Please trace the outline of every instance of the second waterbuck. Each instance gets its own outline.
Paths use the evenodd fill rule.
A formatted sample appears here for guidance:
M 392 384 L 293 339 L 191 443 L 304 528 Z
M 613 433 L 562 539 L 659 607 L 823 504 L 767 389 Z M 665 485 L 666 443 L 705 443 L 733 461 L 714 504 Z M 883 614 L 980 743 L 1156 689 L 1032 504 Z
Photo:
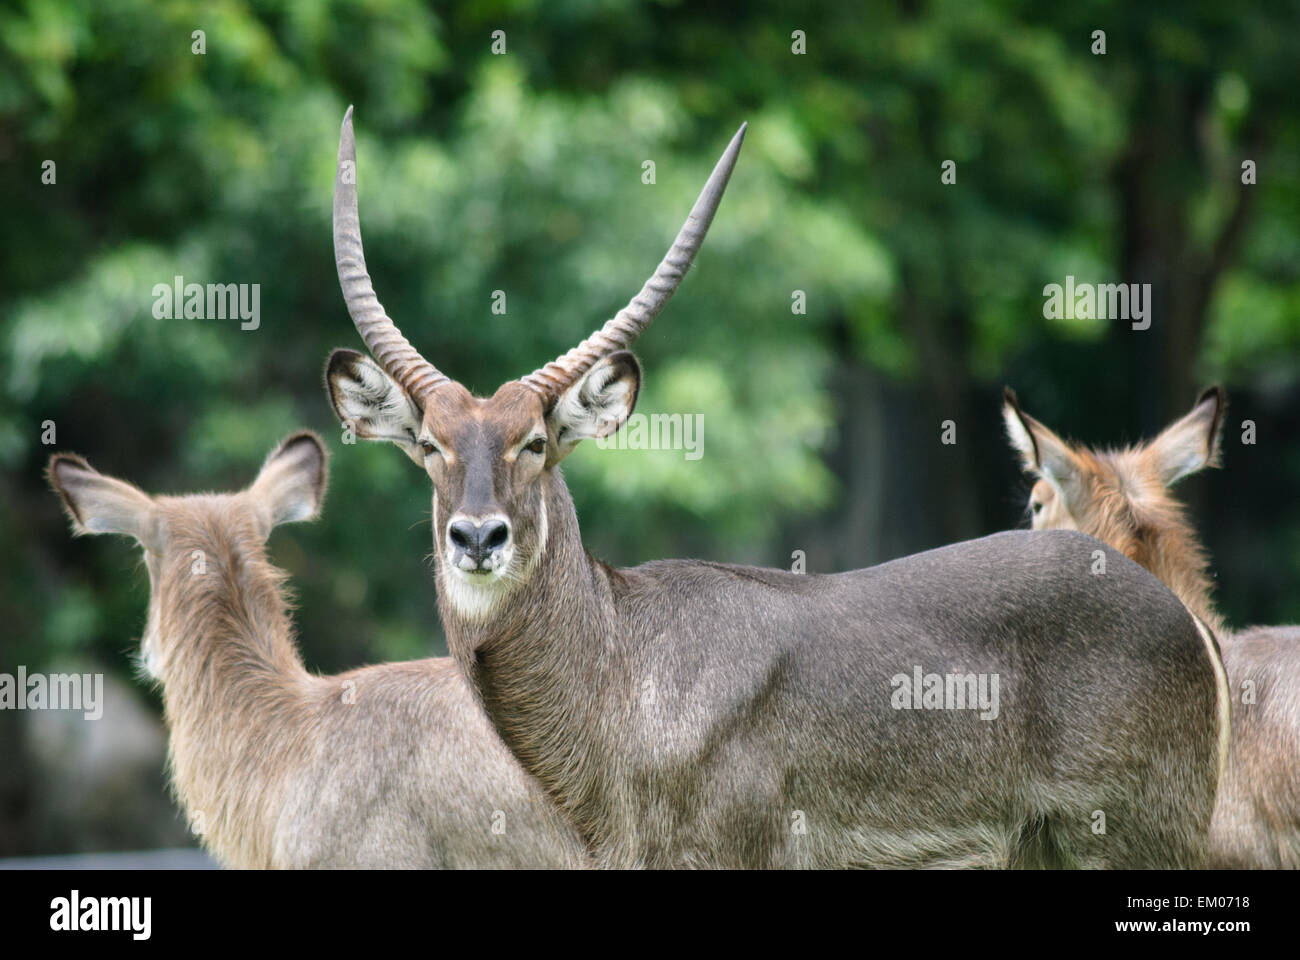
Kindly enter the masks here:
M 1010 438 L 1026 469 L 1037 478 L 1029 499 L 1035 529 L 1077 529 L 1095 536 L 1152 570 L 1218 635 L 1232 694 L 1232 738 L 1229 762 L 1212 820 L 1209 865 L 1224 868 L 1300 868 L 1300 626 L 1256 627 L 1235 633 L 1224 624 L 1213 603 L 1207 555 L 1170 488 L 1183 477 L 1218 462 L 1226 400 L 1221 388 L 1206 389 L 1190 412 L 1149 442 L 1115 450 L 1097 450 L 1069 443 L 1021 410 L 1013 392 L 1006 392 L 1004 414 Z
M 314 435 L 298 433 L 273 450 L 252 486 L 234 494 L 151 497 L 133 485 L 99 473 L 77 455 L 56 454 L 47 474 L 78 532 L 126 534 L 142 545 L 151 587 L 148 620 L 142 644 L 142 663 L 162 687 L 173 788 L 205 845 L 224 865 L 239 868 L 310 868 L 571 867 L 585 864 L 584 846 L 492 730 L 457 666 L 448 657 L 366 667 L 333 677 L 308 673 L 297 652 L 283 589 L 285 574 L 267 562 L 264 544 L 274 526 L 316 516 L 326 485 L 326 453 Z
M 504 741 L 582 834 L 599 865 L 620 867 L 1055 866 L 1189 867 L 1199 862 L 1220 766 L 1223 688 L 1216 680 L 1216 655 L 1177 599 L 1151 574 L 1115 553 L 1103 578 L 1089 573 L 1095 541 L 1074 533 L 1006 533 L 846 574 L 817 576 L 685 559 L 615 570 L 587 554 L 559 465 L 581 440 L 610 435 L 631 415 L 641 381 L 639 364 L 627 349 L 674 293 L 701 246 L 741 148 L 743 126 L 727 147 L 666 257 L 629 305 L 570 352 L 486 398 L 475 397 L 412 349 L 375 297 L 361 250 L 351 111 L 343 123 L 335 188 L 334 235 L 338 274 L 350 315 L 375 360 L 349 350 L 335 351 L 326 370 L 330 397 L 339 418 L 363 437 L 394 442 L 430 479 L 438 602 L 451 647 Z

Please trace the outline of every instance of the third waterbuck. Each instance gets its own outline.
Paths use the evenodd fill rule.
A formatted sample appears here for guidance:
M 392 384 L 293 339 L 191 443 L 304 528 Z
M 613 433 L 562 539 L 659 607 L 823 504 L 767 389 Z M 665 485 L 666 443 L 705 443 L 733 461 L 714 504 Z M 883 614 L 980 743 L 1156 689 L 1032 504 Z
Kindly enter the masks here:
M 160 682 L 169 734 L 172 784 L 205 844 L 224 865 L 236 867 L 569 867 L 585 863 L 584 846 L 498 739 L 455 664 L 445 658 L 367 667 L 327 678 L 307 672 L 297 652 L 283 590 L 285 574 L 267 562 L 264 544 L 274 525 L 314 517 L 326 489 L 326 454 L 314 435 L 299 433 L 275 448 L 250 488 L 233 494 L 152 497 L 123 481 L 98 473 L 79 457 L 62 453 L 51 458 L 48 474 L 78 532 L 128 534 L 142 545 L 151 587 L 148 621 L 142 645 L 144 667 Z
M 374 293 L 361 251 L 350 110 L 343 123 L 334 211 L 336 265 L 349 312 L 375 361 L 348 349 L 334 352 L 326 373 L 338 417 L 363 437 L 393 441 L 432 481 L 437 598 L 451 647 L 507 745 L 544 786 L 605 866 L 731 866 L 1040 865 L 1186 866 L 1198 863 L 1218 777 L 1222 689 L 1216 682 L 1215 655 L 1178 601 L 1155 577 L 1116 554 L 1102 578 L 1089 573 L 1095 542 L 1076 533 L 1007 533 L 846 574 L 819 576 L 680 559 L 615 570 L 586 554 L 559 464 L 582 439 L 610 435 L 631 415 L 641 381 L 640 365 L 627 349 L 671 297 L 701 246 L 741 147 L 743 127 L 727 147 L 665 259 L 629 305 L 573 350 L 487 398 L 476 398 L 417 353 L 388 318 Z
M 1025 468 L 1037 477 L 1029 499 L 1035 529 L 1076 529 L 1095 536 L 1152 570 L 1177 593 L 1189 609 L 1216 629 L 1232 692 L 1232 738 L 1229 761 L 1212 822 L 1209 863 L 1219 867 L 1300 867 L 1300 627 L 1258 627 L 1237 633 L 1226 628 L 1213 604 L 1207 556 L 1169 487 L 1187 475 L 1218 463 L 1225 403 L 1224 392 L 1217 387 L 1204 391 L 1190 412 L 1150 442 L 1118 450 L 1099 451 L 1068 443 L 1021 410 L 1013 392 L 1005 392 L 1004 415 L 1012 445 L 1020 452 Z

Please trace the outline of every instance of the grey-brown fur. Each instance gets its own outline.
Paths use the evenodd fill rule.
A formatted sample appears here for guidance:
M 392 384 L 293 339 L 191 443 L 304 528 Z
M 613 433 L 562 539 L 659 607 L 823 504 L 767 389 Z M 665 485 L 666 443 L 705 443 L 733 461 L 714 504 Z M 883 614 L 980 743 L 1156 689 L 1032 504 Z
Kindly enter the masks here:
M 100 475 L 79 457 L 56 455 L 48 472 L 79 532 L 128 532 L 142 541 L 152 586 L 144 655 L 162 685 L 174 790 L 205 845 L 225 866 L 246 868 L 307 868 L 568 867 L 584 863 L 584 846 L 492 730 L 459 670 L 449 658 L 372 666 L 327 678 L 307 672 L 297 652 L 282 586 L 285 575 L 266 560 L 264 542 L 274 523 L 314 516 L 325 485 L 325 452 L 314 436 L 302 434 L 276 448 L 253 487 L 237 494 L 150 497 L 128 484 Z
M 1150 574 L 1109 549 L 1105 575 L 1090 573 L 1098 542 L 1074 533 L 1002 534 L 852 573 L 818 576 L 672 560 L 616 572 L 589 558 L 582 548 L 570 500 L 557 471 L 548 478 L 550 547 L 530 581 L 488 623 L 471 623 L 440 601 L 452 649 L 481 690 L 489 715 L 513 751 L 559 801 L 606 866 L 1074 866 L 1159 867 L 1197 865 L 1216 786 L 1216 687 L 1206 648 L 1181 603 Z M 901 711 L 890 708 L 890 677 L 917 664 L 929 672 L 988 672 L 1002 675 L 1001 718 L 985 722 L 970 711 Z M 1105 836 L 1091 831 L 1097 809 L 1106 816 Z
M 1203 391 L 1190 411 L 1151 441 L 1116 450 L 1099 451 L 1067 442 L 1021 410 L 1013 392 L 1006 391 L 1004 411 L 1010 437 L 1028 471 L 1038 477 L 1030 496 L 1034 529 L 1076 529 L 1099 538 L 1143 564 L 1170 586 L 1189 609 L 1213 628 L 1221 649 L 1232 706 L 1230 748 L 1210 834 L 1208 866 L 1222 868 L 1300 868 L 1300 627 L 1255 627 L 1237 634 L 1225 625 L 1212 600 L 1209 558 L 1171 487 L 1182 477 L 1218 463 L 1227 394 L 1218 386 Z
M 1090 538 L 1070 533 L 998 535 L 845 575 L 811 576 L 688 561 L 666 561 L 617 572 L 587 556 L 559 465 L 581 440 L 609 436 L 629 417 L 639 392 L 641 367 L 626 349 L 677 288 L 713 217 L 740 145 L 735 137 L 654 277 L 619 318 L 539 374 L 502 385 L 491 398 L 477 398 L 418 354 L 379 305 L 361 251 L 350 117 L 341 134 L 335 210 L 336 262 L 346 304 L 376 363 L 350 350 L 334 351 L 326 370 L 329 397 L 340 420 L 362 437 L 396 443 L 431 478 L 438 601 L 453 655 L 471 678 L 503 740 L 575 823 L 603 867 L 1044 866 L 1188 867 L 1199 864 L 1227 737 L 1226 697 L 1217 653 L 1176 597 L 1151 574 Z M 972 710 L 908 711 L 892 707 L 893 676 L 926 673 L 996 674 L 1004 701 L 997 719 L 980 719 Z
M 1300 626 L 1256 627 L 1219 638 L 1232 689 L 1232 748 L 1220 798 L 1211 824 L 1211 865 L 1223 868 L 1277 868 L 1300 869 Z

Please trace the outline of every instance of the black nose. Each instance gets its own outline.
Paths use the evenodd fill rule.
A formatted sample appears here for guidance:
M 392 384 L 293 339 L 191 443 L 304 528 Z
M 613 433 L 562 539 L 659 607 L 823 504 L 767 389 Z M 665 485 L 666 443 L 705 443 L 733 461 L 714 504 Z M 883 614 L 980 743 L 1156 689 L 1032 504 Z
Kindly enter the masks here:
M 466 520 L 454 521 L 449 527 L 449 538 L 453 545 L 463 552 L 479 565 L 496 549 L 505 545 L 509 535 L 509 526 L 501 520 L 491 519 L 477 526 Z

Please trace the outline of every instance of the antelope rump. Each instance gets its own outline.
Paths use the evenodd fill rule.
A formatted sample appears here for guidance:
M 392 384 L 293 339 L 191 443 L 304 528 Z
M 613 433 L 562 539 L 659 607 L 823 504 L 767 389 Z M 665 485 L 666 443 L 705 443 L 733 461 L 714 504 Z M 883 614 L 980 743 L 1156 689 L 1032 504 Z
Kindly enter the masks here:
M 1214 627 L 1233 694 L 1229 761 L 1212 820 L 1209 865 L 1226 868 L 1300 868 L 1300 626 L 1256 627 L 1238 632 L 1227 627 L 1213 603 L 1208 556 L 1171 489 L 1180 479 L 1219 462 L 1227 395 L 1214 386 L 1202 393 L 1191 411 L 1149 442 L 1117 450 L 1096 450 L 1068 443 L 1022 410 L 1013 391 L 1005 391 L 1004 415 L 1011 443 L 1036 481 L 1029 499 L 1034 529 L 1074 529 L 1095 536 L 1148 568 L 1168 584 L 1196 616 Z

